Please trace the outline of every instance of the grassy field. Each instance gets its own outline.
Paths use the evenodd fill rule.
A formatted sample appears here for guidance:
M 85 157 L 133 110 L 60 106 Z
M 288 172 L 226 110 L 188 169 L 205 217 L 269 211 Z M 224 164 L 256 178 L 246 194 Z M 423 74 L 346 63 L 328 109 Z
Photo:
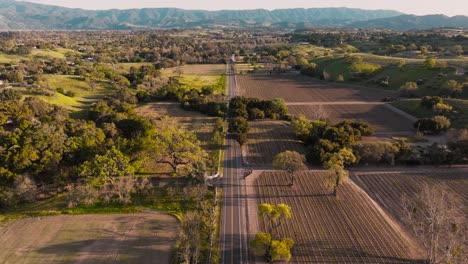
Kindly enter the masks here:
M 180 68 L 181 73 L 184 75 L 202 75 L 206 76 L 211 75 L 220 75 L 225 73 L 226 71 L 226 65 L 224 64 L 193 64 L 189 65 L 185 65 L 181 67 Z M 162 71 L 163 76 L 164 75 L 168 75 L 170 76 L 179 74 L 177 68 L 167 68 Z
M 445 99 L 444 101 L 448 104 L 454 108 L 454 112 L 448 115 L 448 116 L 452 123 L 452 127 L 457 128 L 468 128 L 468 100 L 454 99 Z M 392 102 L 392 105 L 418 118 L 429 118 L 435 115 L 434 110 L 423 107 L 420 103 L 421 99 L 406 99 L 408 100 L 403 100 Z
M 55 89 L 63 88 L 65 92 L 73 92 L 75 96 L 68 96 L 63 94 L 57 93 L 53 96 L 40 96 L 40 98 L 52 104 L 59 105 L 73 111 L 85 110 L 93 103 L 108 94 L 114 91 L 111 87 L 110 83 L 104 82 L 96 82 L 96 88 L 92 91 L 89 83 L 76 76 L 64 75 L 45 75 L 46 78 L 51 87 Z
M 294 240 L 291 263 L 386 263 L 390 264 L 401 263 L 423 263 L 419 247 L 412 238 L 402 231 L 397 223 L 389 218 L 372 200 L 367 194 L 354 184 L 350 182 L 345 183 L 338 192 L 338 199 L 332 196 L 323 181 L 324 171 L 310 171 L 296 174 L 296 182 L 293 188 L 289 186 L 289 178 L 285 172 L 262 172 L 254 182 L 252 187 L 256 190 L 257 203 L 268 203 L 273 204 L 284 203 L 292 207 L 292 219 L 285 222 L 275 231 L 281 237 L 288 237 Z M 265 223 L 260 221 L 260 230 L 265 230 Z
M 12 55 L 1 53 L 0 54 L 0 64 L 4 64 L 8 63 L 13 64 L 20 62 L 22 60 L 28 60 L 35 57 L 51 59 L 65 59 L 65 55 L 68 53 L 73 53 L 78 55 L 82 54 L 80 52 L 69 49 L 62 48 L 58 48 L 54 50 L 44 49 L 32 49 L 31 54 L 22 56 L 23 55 Z
M 407 82 L 415 82 L 419 80 L 424 80 L 424 82 L 419 88 L 418 93 L 422 95 L 431 95 L 438 94 L 438 87 L 440 87 L 447 81 L 453 79 L 463 83 L 467 81 L 465 77 L 456 75 L 456 69 L 451 67 L 428 69 L 423 66 L 424 60 L 399 58 L 380 56 L 369 54 L 358 54 L 363 57 L 365 62 L 381 66 L 381 68 L 374 72 L 370 78 L 359 81 L 352 81 L 351 78 L 353 74 L 350 69 L 348 64 L 345 62 L 345 58 L 341 57 L 334 58 L 326 57 L 320 58 L 313 60 L 318 66 L 319 72 L 325 71 L 330 75 L 330 80 L 337 80 L 339 75 L 343 76 L 345 82 L 353 84 L 357 84 L 375 87 L 383 89 L 397 90 Z M 467 67 L 467 62 L 460 59 L 455 59 L 451 60 L 440 60 L 446 62 L 450 65 L 456 65 L 461 68 L 460 63 L 463 67 Z M 389 85 L 386 87 L 380 86 L 381 80 L 389 76 Z M 396 64 L 403 59 L 407 64 L 402 69 L 398 68 Z
M 23 219 L 18 220 L 9 224 L 0 231 L 0 242 L 2 246 L 0 253 L 0 260 L 4 263 L 113 263 L 154 263 L 155 258 L 160 263 L 170 263 L 177 232 L 177 220 L 171 216 L 155 212 L 145 212 L 147 213 L 127 215 L 121 214 L 68 216 L 64 215 Z

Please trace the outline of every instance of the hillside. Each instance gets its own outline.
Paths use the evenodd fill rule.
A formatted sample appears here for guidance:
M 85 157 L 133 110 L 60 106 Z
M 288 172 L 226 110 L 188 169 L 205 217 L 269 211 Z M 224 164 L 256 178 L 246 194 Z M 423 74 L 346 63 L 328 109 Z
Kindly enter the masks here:
M 392 17 L 371 20 L 369 21 L 360 21 L 351 23 L 346 27 L 359 28 L 378 28 L 407 31 L 405 30 L 438 28 L 447 27 L 464 28 L 468 27 L 468 16 L 458 16 L 450 17 L 443 15 L 429 15 L 425 16 L 405 15 L 400 16 Z
M 343 8 L 286 9 L 270 11 L 262 9 L 252 10 L 226 10 L 218 11 L 186 10 L 171 8 L 154 8 L 119 10 L 113 9 L 96 11 L 66 8 L 54 6 L 8 0 L 0 0 L 0 30 L 19 29 L 66 29 L 70 30 L 83 29 L 122 29 L 145 28 L 189 28 L 202 27 L 206 28 L 223 27 L 267 27 L 294 28 L 308 26 L 340 26 L 357 21 L 364 21 L 399 16 L 400 12 L 388 10 L 368 10 Z

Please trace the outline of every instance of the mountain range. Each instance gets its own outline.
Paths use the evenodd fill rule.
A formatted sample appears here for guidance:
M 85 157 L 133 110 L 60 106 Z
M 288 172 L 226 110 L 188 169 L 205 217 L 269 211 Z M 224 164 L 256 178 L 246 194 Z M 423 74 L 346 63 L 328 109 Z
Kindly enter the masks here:
M 441 15 L 419 16 L 406 15 L 397 11 L 387 10 L 369 10 L 346 8 L 281 9 L 271 11 L 262 9 L 250 10 L 225 10 L 219 11 L 187 10 L 172 8 L 151 8 L 120 10 L 115 9 L 105 10 L 92 10 L 76 9 L 10 0 L 0 0 L 0 30 L 76 30 L 143 29 L 194 28 L 252 28 L 259 27 L 289 29 L 299 29 L 311 27 L 380 28 L 398 30 L 425 29 L 443 27 L 457 27 L 468 28 L 468 16 L 449 17 Z

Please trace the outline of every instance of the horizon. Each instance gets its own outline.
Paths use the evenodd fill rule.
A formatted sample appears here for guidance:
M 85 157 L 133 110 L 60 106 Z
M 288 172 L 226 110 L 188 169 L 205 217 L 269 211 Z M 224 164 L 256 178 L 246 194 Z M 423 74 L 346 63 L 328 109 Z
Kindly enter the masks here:
M 84 0 L 80 1 L 68 0 L 14 0 L 21 2 L 27 2 L 71 8 L 78 8 L 88 10 L 104 10 L 117 9 L 121 10 L 130 9 L 155 8 L 175 8 L 187 10 L 205 10 L 209 11 L 230 10 L 248 10 L 263 9 L 271 11 L 280 9 L 339 8 L 345 8 L 371 10 L 389 10 L 398 11 L 405 14 L 420 15 L 435 15 L 440 14 L 450 16 L 457 16 L 459 15 L 468 16 L 468 3 L 462 3 L 461 0 L 448 0 L 444 1 L 444 5 L 438 4 L 427 4 L 427 1 L 418 0 L 409 2 L 403 0 L 399 0 L 381 2 L 370 2 L 363 0 L 358 0 L 352 1 L 346 0 L 324 1 L 320 0 L 316 1 L 290 0 L 285 6 L 285 3 L 273 3 L 263 0 L 255 1 L 239 0 L 235 3 L 224 1 L 218 1 L 202 0 L 188 3 L 182 0 L 164 0 L 160 1 L 138 0 L 130 2 L 123 0 L 114 0 L 111 4 L 104 1 L 94 1 Z M 231 5 L 236 4 L 236 6 Z

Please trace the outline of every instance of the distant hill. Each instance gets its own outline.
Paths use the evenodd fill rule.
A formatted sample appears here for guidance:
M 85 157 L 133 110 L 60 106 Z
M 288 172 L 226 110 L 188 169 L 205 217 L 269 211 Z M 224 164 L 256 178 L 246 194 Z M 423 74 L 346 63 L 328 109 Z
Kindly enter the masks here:
M 428 15 L 424 16 L 406 15 L 402 15 L 400 16 L 386 18 L 376 19 L 368 21 L 360 21 L 351 23 L 346 27 L 361 28 L 379 28 L 403 31 L 417 29 L 421 29 L 440 28 L 444 27 L 457 28 L 468 28 L 468 16 L 458 16 L 450 17 L 443 15 Z
M 230 27 L 296 27 L 296 24 L 320 26 L 322 25 L 337 26 L 352 22 L 397 16 L 403 14 L 397 11 L 383 10 L 368 10 L 344 8 L 289 9 L 269 11 L 264 9 L 250 10 L 228 10 L 218 11 L 186 10 L 171 8 L 152 8 L 121 10 L 102 10 L 96 11 L 66 8 L 25 2 L 18 2 L 11 0 L 0 0 L 0 29 L 114 29 L 141 28 L 161 28 Z
M 120 10 L 115 9 L 107 10 L 88 10 L 67 8 L 26 2 L 18 2 L 11 0 L 0 0 L 0 30 L 19 30 L 23 29 L 40 30 L 47 30 L 58 29 L 62 30 L 101 29 L 133 29 L 172 28 L 243 28 L 266 27 L 289 29 L 326 26 L 331 27 L 360 27 L 364 28 L 373 27 L 397 29 L 418 29 L 432 27 L 439 27 L 447 25 L 456 25 L 462 27 L 468 27 L 467 18 L 463 17 L 450 18 L 442 16 L 434 16 L 426 22 L 426 17 L 406 16 L 399 12 L 390 10 L 368 10 L 344 8 L 283 9 L 270 11 L 262 9 L 252 10 L 229 10 L 217 11 L 187 10 L 172 8 L 151 8 Z

